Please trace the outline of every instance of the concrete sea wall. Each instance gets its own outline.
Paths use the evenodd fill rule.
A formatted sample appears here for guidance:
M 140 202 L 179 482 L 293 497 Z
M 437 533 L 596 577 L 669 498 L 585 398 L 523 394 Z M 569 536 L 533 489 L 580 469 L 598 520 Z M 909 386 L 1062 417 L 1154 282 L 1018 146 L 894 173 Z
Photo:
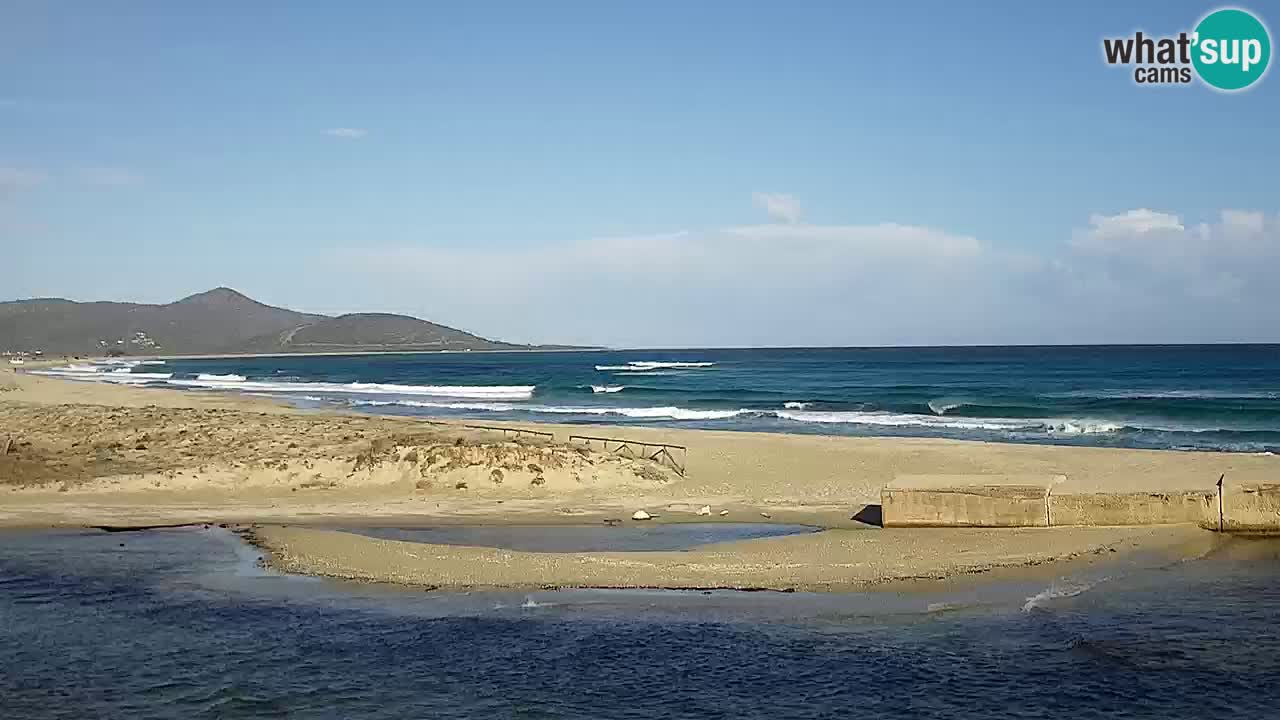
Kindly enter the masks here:
M 1280 482 L 1235 484 L 1224 478 L 1221 489 L 1210 480 L 1203 489 L 1101 491 L 1062 475 L 900 475 L 881 491 L 883 525 L 887 527 L 1024 527 L 1153 525 L 1194 523 L 1209 529 L 1237 532 L 1280 532 Z

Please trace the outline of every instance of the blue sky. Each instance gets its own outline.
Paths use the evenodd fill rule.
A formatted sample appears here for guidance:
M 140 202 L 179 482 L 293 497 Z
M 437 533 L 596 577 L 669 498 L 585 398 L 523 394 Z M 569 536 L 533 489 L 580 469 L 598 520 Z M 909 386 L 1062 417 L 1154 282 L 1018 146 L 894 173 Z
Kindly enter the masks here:
M 198 7 L 159 2 L 0 2 L 0 247 L 0 295 L 167 301 L 216 285 L 230 285 L 267 302 L 321 312 L 395 310 L 514 340 L 682 345 L 1280 340 L 1278 197 L 1273 175 L 1280 152 L 1280 86 L 1273 73 L 1247 92 L 1224 95 L 1201 86 L 1142 88 L 1102 60 L 1101 37 L 1188 30 L 1214 3 L 759 3 L 725 2 L 221 3 Z M 1245 5 L 1275 24 L 1280 4 Z

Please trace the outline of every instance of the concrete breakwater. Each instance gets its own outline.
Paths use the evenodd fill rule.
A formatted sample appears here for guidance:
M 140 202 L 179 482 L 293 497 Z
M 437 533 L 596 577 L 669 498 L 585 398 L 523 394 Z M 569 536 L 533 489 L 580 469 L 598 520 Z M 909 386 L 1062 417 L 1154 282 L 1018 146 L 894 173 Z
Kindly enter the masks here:
M 1232 483 L 1229 477 L 1208 480 L 1203 487 L 1130 488 L 1120 491 L 1104 489 L 1066 475 L 899 475 L 881 493 L 883 524 L 887 527 L 1037 527 L 1153 525 L 1193 523 L 1209 529 L 1233 532 L 1280 532 L 1280 481 Z

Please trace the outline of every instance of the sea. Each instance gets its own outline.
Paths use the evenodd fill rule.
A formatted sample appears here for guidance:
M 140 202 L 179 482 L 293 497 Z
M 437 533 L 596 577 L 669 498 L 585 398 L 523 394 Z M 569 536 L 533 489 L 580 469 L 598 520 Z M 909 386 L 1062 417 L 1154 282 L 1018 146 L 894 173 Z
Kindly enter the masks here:
M 81 362 L 36 372 L 84 380 L 269 396 L 312 407 L 333 407 L 397 415 L 871 436 L 937 437 L 1007 442 L 1268 453 L 1280 450 L 1280 345 L 1181 345 L 1173 346 L 1094 346 L 657 350 L 533 352 L 452 352 L 385 355 L 295 356 Z
M 447 592 L 292 576 L 265 569 L 238 536 L 216 526 L 115 533 L 90 530 L 0 531 L 0 717 L 21 720 L 100 718 L 272 718 L 727 719 L 852 718 L 983 720 L 990 718 L 1278 718 L 1280 706 L 1280 544 L 1272 540 L 1224 538 L 1204 554 L 1187 560 L 1120 554 L 1070 568 L 846 593 L 777 593 L 642 591 Z M 574 528 L 511 530 L 503 537 L 451 528 L 425 532 L 418 540 L 570 547 Z M 632 537 L 619 528 L 617 549 L 624 552 L 680 539 Z M 704 530 L 684 535 L 687 544 L 720 540 Z M 598 546 L 602 530 L 592 527 L 579 542 Z M 739 537 L 755 529 L 723 530 Z

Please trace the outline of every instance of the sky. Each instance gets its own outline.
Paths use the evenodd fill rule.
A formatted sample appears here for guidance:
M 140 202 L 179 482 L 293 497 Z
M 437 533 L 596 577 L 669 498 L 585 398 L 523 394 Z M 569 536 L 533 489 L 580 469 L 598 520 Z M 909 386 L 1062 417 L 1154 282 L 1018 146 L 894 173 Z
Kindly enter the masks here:
M 1128 70 L 1103 63 L 1102 38 L 1187 31 L 1217 4 L 1186 2 L 552 2 L 167 2 L 0 0 L 0 300 L 35 296 L 165 302 L 217 286 L 231 286 L 261 301 L 313 312 L 401 312 L 504 340 L 661 347 L 1199 342 L 1280 342 L 1280 78 L 1272 71 L 1248 91 L 1226 94 L 1201 85 L 1141 88 Z M 1280 28 L 1280 1 L 1241 5 Z

